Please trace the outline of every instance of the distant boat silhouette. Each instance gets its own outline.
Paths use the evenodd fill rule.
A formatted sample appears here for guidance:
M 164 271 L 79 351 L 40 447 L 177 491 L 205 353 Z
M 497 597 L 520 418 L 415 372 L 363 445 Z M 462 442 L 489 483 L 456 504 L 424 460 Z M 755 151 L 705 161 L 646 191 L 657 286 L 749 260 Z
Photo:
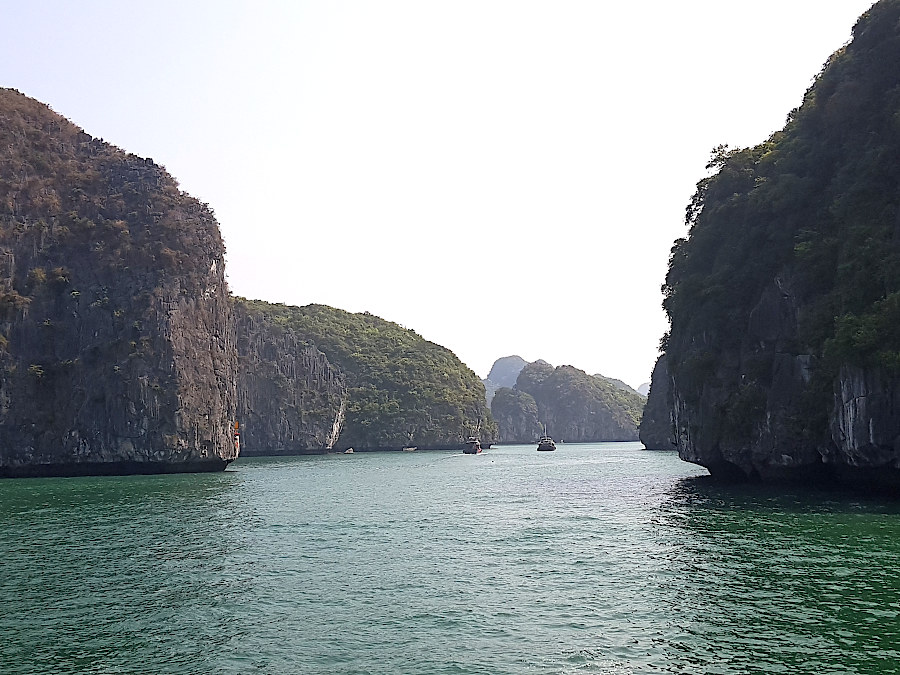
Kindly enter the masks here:
M 547 434 L 546 429 L 544 425 L 543 434 L 539 441 L 537 449 L 539 451 L 552 451 L 556 450 L 556 445 L 552 438 Z

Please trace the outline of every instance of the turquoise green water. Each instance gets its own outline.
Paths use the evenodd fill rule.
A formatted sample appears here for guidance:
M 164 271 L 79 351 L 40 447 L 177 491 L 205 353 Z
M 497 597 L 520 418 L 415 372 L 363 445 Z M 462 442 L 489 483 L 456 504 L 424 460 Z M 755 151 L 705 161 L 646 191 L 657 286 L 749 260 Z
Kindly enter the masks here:
M 390 453 L 240 460 L 222 474 L 0 481 L 0 673 L 355 673 L 389 674 L 512 673 L 900 673 L 900 505 L 796 490 L 781 496 L 765 489 L 724 490 L 696 477 L 703 472 L 668 453 L 643 452 L 638 444 L 562 445 L 556 453 L 537 453 L 532 446 L 500 447 L 475 457 L 449 453 Z

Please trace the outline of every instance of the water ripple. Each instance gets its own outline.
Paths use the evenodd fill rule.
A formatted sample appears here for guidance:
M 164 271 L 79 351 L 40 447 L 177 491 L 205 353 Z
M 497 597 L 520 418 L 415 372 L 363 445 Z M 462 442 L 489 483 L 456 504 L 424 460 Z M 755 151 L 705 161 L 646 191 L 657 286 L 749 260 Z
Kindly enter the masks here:
M 563 445 L 556 453 L 534 453 L 532 446 L 492 449 L 477 458 L 450 453 L 405 453 L 242 460 L 224 474 L 112 478 L 42 479 L 0 482 L 0 673 L 336 673 L 340 674 L 687 673 L 893 673 L 900 662 L 900 577 L 895 573 L 900 545 L 900 507 L 849 495 L 718 488 L 670 453 L 648 453 L 635 444 Z

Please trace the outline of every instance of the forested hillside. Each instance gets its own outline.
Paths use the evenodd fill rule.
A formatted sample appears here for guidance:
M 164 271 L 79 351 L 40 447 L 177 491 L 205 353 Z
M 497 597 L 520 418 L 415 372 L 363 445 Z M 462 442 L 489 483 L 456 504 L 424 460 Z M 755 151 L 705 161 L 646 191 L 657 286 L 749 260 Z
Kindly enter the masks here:
M 519 373 L 514 388 L 499 388 L 491 404 L 492 413 L 498 424 L 501 442 L 530 442 L 536 440 L 544 428 L 557 439 L 573 442 L 638 440 L 637 428 L 645 399 L 632 390 L 619 388 L 615 382 L 601 376 L 594 376 L 571 366 L 554 367 L 545 361 L 538 360 L 523 367 Z
M 468 435 L 479 435 L 486 444 L 496 441 L 496 427 L 486 406 L 484 388 L 479 378 L 448 349 L 425 340 L 414 331 L 367 313 L 354 314 L 322 305 L 294 307 L 257 301 L 239 300 L 252 311 L 264 314 L 273 322 L 288 329 L 301 340 L 321 351 L 340 372 L 346 383 L 346 403 L 343 425 L 337 447 L 398 449 L 406 445 L 422 447 L 451 447 L 464 442 Z

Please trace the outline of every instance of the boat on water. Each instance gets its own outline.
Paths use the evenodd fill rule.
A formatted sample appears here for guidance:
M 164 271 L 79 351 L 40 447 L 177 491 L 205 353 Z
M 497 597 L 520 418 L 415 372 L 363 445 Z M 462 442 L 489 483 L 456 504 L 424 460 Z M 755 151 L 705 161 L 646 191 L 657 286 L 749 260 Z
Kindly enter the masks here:
M 539 451 L 552 451 L 556 450 L 556 445 L 552 438 L 546 434 L 540 438 L 539 443 L 537 449 Z
M 402 448 L 402 451 L 407 452 L 413 452 L 417 450 L 417 446 L 406 446 Z
M 479 440 L 475 437 L 469 437 L 466 442 L 462 452 L 465 454 L 478 454 L 482 452 L 482 448 Z

